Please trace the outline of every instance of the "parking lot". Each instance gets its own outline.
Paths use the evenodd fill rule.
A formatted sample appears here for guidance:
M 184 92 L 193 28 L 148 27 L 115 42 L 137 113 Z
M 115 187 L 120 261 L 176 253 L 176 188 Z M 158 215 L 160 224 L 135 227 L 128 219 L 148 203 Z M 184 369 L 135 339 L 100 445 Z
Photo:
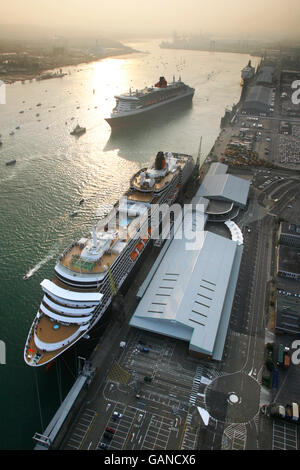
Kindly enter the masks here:
M 115 418 L 112 413 L 106 426 L 114 430 L 114 434 L 111 434 L 112 440 L 106 439 L 104 435 L 106 431 L 103 432 L 96 448 L 98 450 L 101 446 L 101 442 L 105 444 L 109 450 L 120 450 L 125 448 L 126 444 L 130 437 L 130 432 L 133 425 L 137 417 L 137 409 L 129 406 L 125 407 L 119 404 L 114 407 L 113 411 L 120 413 L 123 416 L 120 418 Z M 134 438 L 134 433 L 132 437 Z
M 273 424 L 272 447 L 272 450 L 297 450 L 297 427 L 295 424 L 276 421 L 274 421 Z
M 79 450 L 82 446 L 92 426 L 97 415 L 95 411 L 87 408 L 83 412 L 80 417 L 73 431 L 71 436 L 68 441 L 66 448 L 68 450 Z
M 142 443 L 141 449 L 150 450 L 159 449 L 163 450 L 167 449 L 168 443 L 172 429 L 178 435 L 179 430 L 174 426 L 174 419 L 172 419 L 157 415 L 152 415 L 152 416 Z
M 287 164 L 291 163 L 294 164 L 300 164 L 300 127 L 293 125 L 292 128 L 292 135 L 281 135 L 279 139 L 279 159 L 280 163 Z
M 107 433 L 106 430 L 101 434 L 95 450 L 104 448 L 111 450 L 141 449 L 150 450 L 159 449 L 164 450 L 168 448 L 171 435 L 173 439 L 178 439 L 180 431 L 181 419 L 180 417 L 173 418 L 164 416 L 154 413 L 147 412 L 141 409 L 130 406 L 123 406 L 118 402 L 113 410 L 122 414 L 121 418 L 114 418 L 112 413 L 106 424 L 106 429 L 110 428 L 113 432 Z M 196 442 L 196 435 L 190 434 L 185 439 L 189 439 L 191 444 Z M 110 438 L 105 437 L 110 435 Z

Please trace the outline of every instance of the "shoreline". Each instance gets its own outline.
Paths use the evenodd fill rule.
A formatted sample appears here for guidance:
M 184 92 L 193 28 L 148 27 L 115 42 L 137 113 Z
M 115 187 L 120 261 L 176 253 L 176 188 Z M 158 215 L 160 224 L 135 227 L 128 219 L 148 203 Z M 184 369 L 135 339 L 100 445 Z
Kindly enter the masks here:
M 69 57 L 65 60 L 59 60 L 52 64 L 48 63 L 43 66 L 37 71 L 28 71 L 16 72 L 0 73 L 0 80 L 4 82 L 5 84 L 10 85 L 16 82 L 34 81 L 43 74 L 47 72 L 53 72 L 66 67 L 76 66 L 80 66 L 82 64 L 87 64 L 109 58 L 135 53 L 140 51 L 130 48 L 127 50 L 122 49 L 114 51 L 110 51 L 108 54 L 97 57 L 85 57 L 75 58 Z M 50 80 L 53 78 L 50 77 L 43 80 Z M 54 78 L 61 78 L 59 77 L 53 77 Z

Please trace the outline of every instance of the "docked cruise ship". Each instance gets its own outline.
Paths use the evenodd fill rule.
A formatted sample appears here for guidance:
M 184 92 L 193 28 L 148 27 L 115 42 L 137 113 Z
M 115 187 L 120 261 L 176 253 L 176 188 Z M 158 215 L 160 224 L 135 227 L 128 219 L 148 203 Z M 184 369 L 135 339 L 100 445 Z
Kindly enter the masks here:
M 242 69 L 241 76 L 242 82 L 245 83 L 253 78 L 255 74 L 255 66 L 254 68 L 251 64 L 251 60 L 249 60 L 248 65 Z
M 25 362 L 30 366 L 38 367 L 47 364 L 73 345 L 92 329 L 104 314 L 116 294 L 142 255 L 151 238 L 158 227 L 153 224 L 153 220 L 159 220 L 159 217 L 153 218 L 153 213 L 158 212 L 161 204 L 171 205 L 175 202 L 180 190 L 185 186 L 193 171 L 195 164 L 192 156 L 182 154 L 158 152 L 153 164 L 137 172 L 130 181 L 130 188 L 114 206 L 107 216 L 97 226 L 93 227 L 90 234 L 71 244 L 61 255 L 55 266 L 53 280 L 45 279 L 40 283 L 44 294 L 38 311 L 29 332 L 24 351 Z
M 124 94 L 115 96 L 116 101 L 116 105 L 109 117 L 105 119 L 111 127 L 112 129 L 126 127 L 136 122 L 145 116 L 149 115 L 151 111 L 157 111 L 163 107 L 166 107 L 168 104 L 191 101 L 194 95 L 195 89 L 183 83 L 180 77 L 177 82 L 173 76 L 173 82 L 168 84 L 164 77 L 160 77 L 159 81 L 152 87 L 147 87 L 141 90 L 136 90 L 134 93 L 130 88 L 129 92 Z

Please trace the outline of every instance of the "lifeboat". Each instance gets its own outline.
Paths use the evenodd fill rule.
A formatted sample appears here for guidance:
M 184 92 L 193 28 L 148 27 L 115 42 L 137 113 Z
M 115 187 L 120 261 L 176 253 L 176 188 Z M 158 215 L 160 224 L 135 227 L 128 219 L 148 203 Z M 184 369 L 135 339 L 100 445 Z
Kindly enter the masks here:
M 139 242 L 136 247 L 136 248 L 139 252 L 144 248 L 144 244 L 141 242 Z
M 135 261 L 138 255 L 138 253 L 135 249 L 130 255 L 131 260 L 134 261 Z

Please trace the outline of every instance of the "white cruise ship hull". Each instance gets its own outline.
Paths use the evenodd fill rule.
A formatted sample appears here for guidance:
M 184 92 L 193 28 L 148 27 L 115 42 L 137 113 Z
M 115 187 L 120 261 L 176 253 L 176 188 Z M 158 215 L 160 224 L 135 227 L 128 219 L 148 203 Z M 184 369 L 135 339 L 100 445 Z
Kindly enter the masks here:
M 166 112 L 169 106 L 172 110 L 174 105 L 187 104 L 191 102 L 193 98 L 194 94 L 194 89 L 190 89 L 185 93 L 158 103 L 141 108 L 133 111 L 113 114 L 109 118 L 105 118 L 112 130 L 125 128 L 136 124 L 141 123 L 141 119 L 149 119 L 149 117 L 158 113 L 163 110 Z

